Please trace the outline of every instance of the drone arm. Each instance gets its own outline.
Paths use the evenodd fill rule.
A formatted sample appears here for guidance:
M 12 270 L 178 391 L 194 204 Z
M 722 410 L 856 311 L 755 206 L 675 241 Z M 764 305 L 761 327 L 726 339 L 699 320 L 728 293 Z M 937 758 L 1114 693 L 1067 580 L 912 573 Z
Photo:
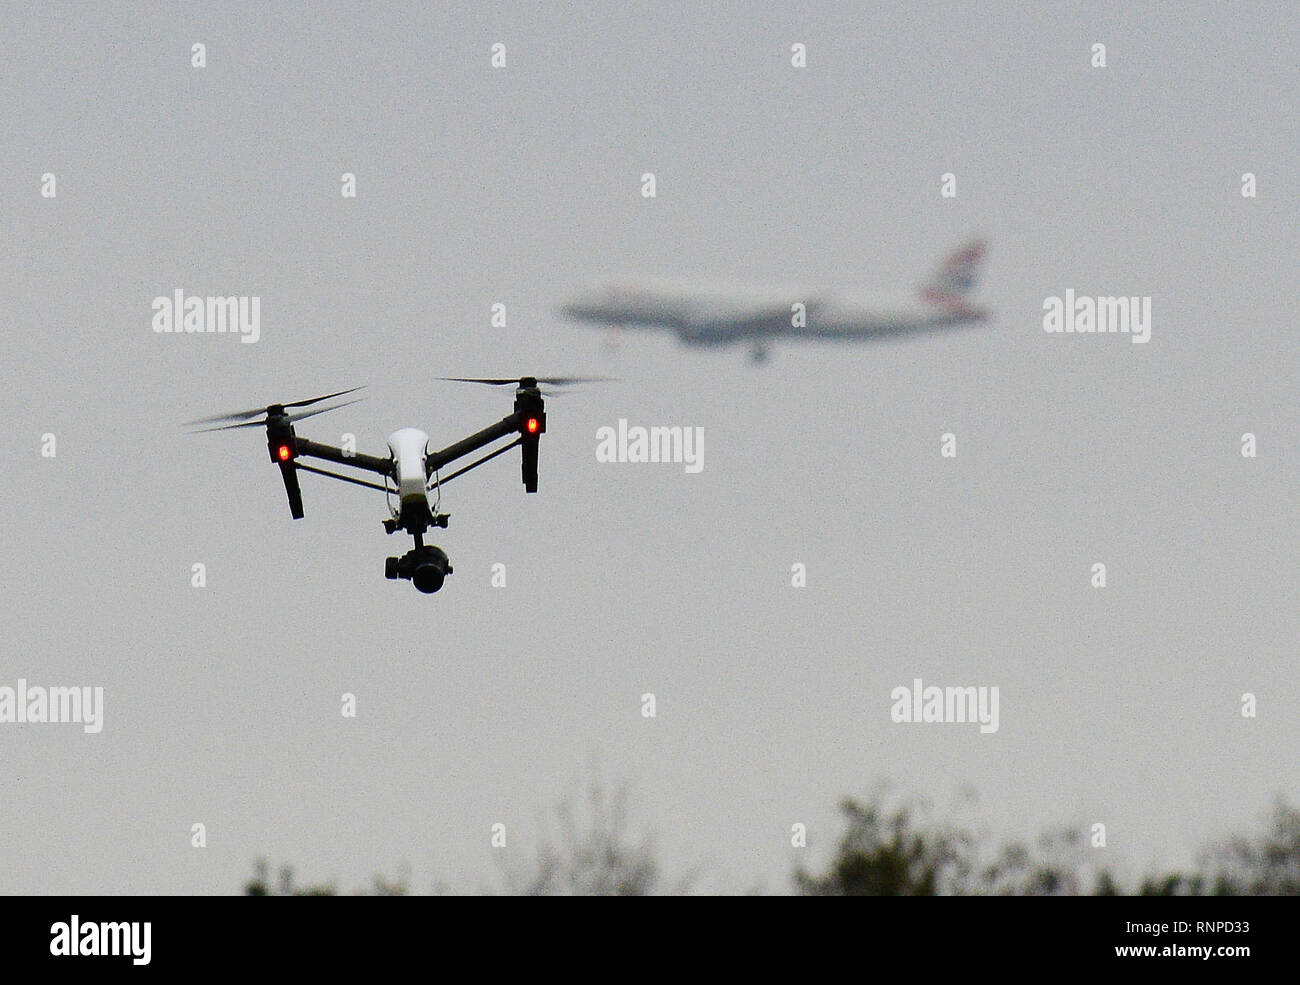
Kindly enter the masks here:
M 468 465 L 461 468 L 446 477 L 441 477 L 439 484 L 443 485 L 490 460 L 499 456 L 522 444 L 522 437 L 495 450 Z
M 515 413 L 484 429 L 446 448 L 428 455 L 426 459 L 426 474 L 430 477 L 440 468 L 481 448 L 499 439 L 520 432 L 521 414 Z
M 393 476 L 393 463 L 391 458 L 383 458 L 352 452 L 346 452 L 340 448 L 319 443 L 300 437 L 295 437 L 294 445 L 296 457 L 313 457 L 361 469 L 385 476 Z
M 388 492 L 392 491 L 388 486 L 317 468 L 298 462 L 294 462 L 293 467 L 300 471 L 304 471 L 381 491 Z

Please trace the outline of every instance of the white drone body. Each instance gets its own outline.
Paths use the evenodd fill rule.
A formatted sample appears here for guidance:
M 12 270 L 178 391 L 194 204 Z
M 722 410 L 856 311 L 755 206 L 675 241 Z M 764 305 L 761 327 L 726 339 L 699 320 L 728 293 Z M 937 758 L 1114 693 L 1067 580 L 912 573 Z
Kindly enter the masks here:
M 427 433 L 415 428 L 402 428 L 392 433 L 387 440 L 394 466 L 399 504 L 391 509 L 395 518 L 401 514 L 401 507 L 428 502 L 427 483 L 427 464 L 429 437 Z

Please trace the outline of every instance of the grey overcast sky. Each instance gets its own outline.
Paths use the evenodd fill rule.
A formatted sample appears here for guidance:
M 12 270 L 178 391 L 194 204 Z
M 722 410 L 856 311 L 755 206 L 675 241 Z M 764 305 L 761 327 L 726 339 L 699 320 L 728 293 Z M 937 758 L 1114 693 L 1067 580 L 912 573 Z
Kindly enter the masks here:
M 1106 862 L 1181 864 L 1206 840 L 1254 824 L 1277 794 L 1300 798 L 1296 342 L 1300 17 L 1295 4 L 690 4 L 4 4 L 0 333 L 3 344 L 5 637 L 0 684 L 104 686 L 105 728 L 0 724 L 0 890 L 18 893 L 236 893 L 261 855 L 347 890 L 409 861 L 413 890 L 492 883 L 491 824 L 507 824 L 509 859 L 528 853 L 554 801 L 591 774 L 631 784 L 634 812 L 670 871 L 703 866 L 702 889 L 787 891 L 793 865 L 824 862 L 840 829 L 836 801 L 887 782 L 944 810 L 969 787 L 975 816 L 1005 837 L 1031 837 L 1056 823 L 1107 824 Z M 377 453 L 396 426 L 421 426 L 443 445 L 509 413 L 510 394 L 435 382 L 434 376 L 604 372 L 622 380 L 551 401 L 537 496 L 524 496 L 514 456 L 456 481 L 443 492 L 454 573 L 436 597 L 383 579 L 383 558 L 406 547 L 383 533 L 379 494 L 305 476 L 306 519 L 292 522 L 259 431 L 186 437 L 183 420 L 368 383 L 368 401 L 300 425 L 300 434 Z M 778 345 L 767 364 L 630 332 L 619 347 L 554 313 L 570 289 L 615 273 L 910 290 L 949 248 L 976 233 L 991 243 L 980 297 L 998 316 L 979 328 L 870 346 Z M 1000 687 L 1000 729 L 891 723 L 889 693 L 914 680 Z M 1152 297 L 1152 340 L 1044 333 L 1042 300 L 1067 291 Z M 261 297 L 261 341 L 153 333 L 151 301 L 174 292 Z M 704 469 L 596 462 L 596 428 L 618 422 L 704 427 Z M 790 847 L 793 823 L 809 825 L 808 850 Z M 942 173 L 957 175 L 957 199 L 939 197 Z M 189 846 L 193 823 L 207 825 L 208 848 Z M 957 435 L 957 459 L 939 456 L 944 432 Z M 357 199 L 340 196 L 342 173 L 357 175 Z M 792 43 L 807 44 L 807 68 L 790 66 Z M 642 173 L 657 175 L 657 198 L 640 197 Z M 342 693 L 358 696 L 358 718 L 340 715 Z M 790 587 L 793 563 L 807 564 L 807 588 Z M 1243 693 L 1258 696 L 1258 718 L 1241 717 Z M 193 563 L 207 565 L 207 588 L 190 587 Z M 507 565 L 507 588 L 490 587 L 493 563 Z M 507 327 L 489 325 L 492 303 L 507 305 Z M 657 695 L 657 719 L 640 716 L 644 692 Z M 1096 561 L 1108 565 L 1105 590 L 1089 585 Z

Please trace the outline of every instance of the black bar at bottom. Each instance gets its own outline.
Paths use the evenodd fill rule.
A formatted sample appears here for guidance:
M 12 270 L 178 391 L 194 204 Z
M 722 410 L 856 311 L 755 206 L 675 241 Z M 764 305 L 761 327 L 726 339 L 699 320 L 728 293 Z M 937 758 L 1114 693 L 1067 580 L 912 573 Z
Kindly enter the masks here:
M 611 968 L 623 963 L 663 961 L 665 970 L 688 962 L 694 972 L 713 965 L 732 979 L 740 970 L 785 959 L 805 971 L 850 961 L 862 964 L 862 980 L 943 981 L 948 974 L 971 980 L 997 978 L 999 972 L 1112 971 L 1131 968 L 1131 978 L 1181 978 L 1199 969 L 1219 980 L 1236 981 L 1271 967 L 1288 967 L 1296 956 L 1294 916 L 1281 899 L 1250 897 L 1143 897 L 1069 898 L 1019 897 L 691 900 L 650 903 L 566 902 L 495 905 L 451 897 L 363 898 L 267 902 L 235 897 L 38 897 L 16 901 L 0 924 L 0 957 L 10 980 L 62 980 L 65 976 L 154 975 L 165 981 L 194 970 L 244 972 L 338 981 L 341 969 L 366 972 L 365 981 L 391 969 L 427 966 L 451 948 L 474 967 L 528 972 L 564 964 Z M 148 923 L 148 964 L 143 953 L 84 956 L 86 924 L 112 924 L 115 940 L 142 941 Z M 41 973 L 36 979 L 10 977 L 28 969 Z M 65 955 L 74 941 L 79 956 Z M 640 906 L 634 918 L 626 906 Z

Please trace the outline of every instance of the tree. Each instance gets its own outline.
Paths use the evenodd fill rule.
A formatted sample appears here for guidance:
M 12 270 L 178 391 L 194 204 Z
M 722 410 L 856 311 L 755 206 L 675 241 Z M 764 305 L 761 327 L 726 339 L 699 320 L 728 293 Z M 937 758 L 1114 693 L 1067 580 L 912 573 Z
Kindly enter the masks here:
M 285 865 L 280 868 L 278 885 L 272 886 L 269 876 L 270 866 L 266 859 L 259 859 L 255 864 L 254 877 L 244 886 L 244 896 L 330 896 L 339 895 L 333 882 L 300 887 L 295 885 L 292 867 Z M 371 892 L 359 891 L 353 895 L 402 896 L 408 893 L 406 877 L 404 873 L 392 882 L 381 875 L 374 876 Z
M 813 873 L 799 868 L 794 875 L 794 889 L 802 895 L 1300 895 L 1300 811 L 1278 800 L 1262 833 L 1236 836 L 1203 853 L 1194 872 L 1151 872 L 1133 881 L 1094 861 L 1099 857 L 1082 831 L 1068 827 L 1049 832 L 1032 843 L 1000 843 L 958 825 L 937 821 L 916 801 L 889 808 L 881 796 L 872 801 L 844 800 L 845 828 L 825 872 Z M 611 793 L 597 780 L 591 780 L 583 798 L 568 796 L 553 811 L 558 831 L 541 837 L 537 850 L 512 867 L 502 865 L 502 892 L 517 895 L 623 895 L 682 894 L 689 890 L 695 874 L 666 882 L 649 836 L 631 834 L 626 786 Z M 281 867 L 277 886 L 272 886 L 267 862 L 259 861 L 245 889 L 246 895 L 337 895 L 333 883 L 297 887 L 290 867 Z M 394 882 L 377 875 L 369 892 L 378 895 L 406 895 L 408 879 L 404 872 Z
M 841 808 L 847 819 L 847 830 L 840 840 L 836 856 L 826 874 L 816 877 L 801 870 L 795 874 L 796 887 L 804 895 L 931 896 L 946 893 L 960 880 L 967 858 L 961 836 L 940 826 L 924 830 L 914 824 L 911 810 L 902 806 L 890 814 L 875 806 L 850 800 L 842 801 Z
M 795 873 L 795 890 L 805 895 L 1076 895 L 1300 895 L 1300 812 L 1279 800 L 1262 835 L 1236 837 L 1203 855 L 1198 872 L 1147 874 L 1129 891 L 1116 873 L 1095 863 L 1082 832 L 1068 828 L 1045 835 L 1032 846 L 1014 842 L 990 850 L 981 840 L 960 829 L 932 821 L 924 812 L 904 806 L 889 812 L 879 806 L 848 800 L 842 804 L 847 826 L 827 870 L 819 875 L 800 870 Z
M 611 795 L 597 779 L 588 782 L 586 802 L 578 805 L 573 797 L 563 799 L 554 811 L 560 832 L 557 840 L 543 835 L 535 857 L 529 860 L 520 868 L 506 871 L 507 892 L 520 895 L 623 896 L 646 896 L 664 890 L 650 837 L 633 838 L 630 834 L 626 786 L 620 787 Z
M 1224 895 L 1287 896 L 1300 895 L 1300 811 L 1280 799 L 1272 807 L 1264 833 L 1256 838 L 1237 836 L 1212 848 L 1201 860 L 1202 873 L 1153 875 L 1143 880 L 1139 892 L 1143 895 Z

